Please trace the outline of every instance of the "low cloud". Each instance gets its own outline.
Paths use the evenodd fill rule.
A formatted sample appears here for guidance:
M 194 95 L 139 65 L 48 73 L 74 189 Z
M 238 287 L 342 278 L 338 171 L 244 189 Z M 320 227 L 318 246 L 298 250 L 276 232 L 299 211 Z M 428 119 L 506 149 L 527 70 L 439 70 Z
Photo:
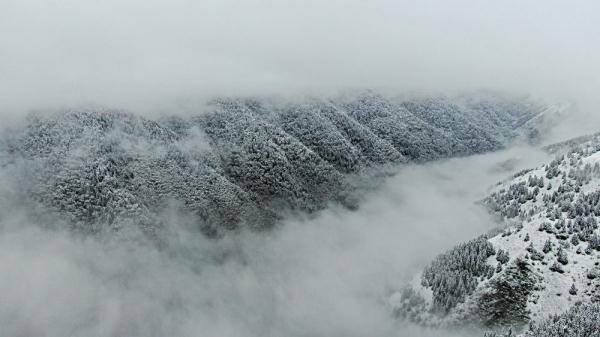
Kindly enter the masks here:
M 473 202 L 485 195 L 486 187 L 520 167 L 534 165 L 545 159 L 545 155 L 533 150 L 514 149 L 497 153 L 443 161 L 426 165 L 407 165 L 395 176 L 388 179 L 383 187 L 369 194 L 358 211 L 331 208 L 310 219 L 289 218 L 281 227 L 267 233 L 240 232 L 218 240 L 211 240 L 192 230 L 181 213 L 164 214 L 170 221 L 170 232 L 165 238 L 167 244 L 161 248 L 127 235 L 104 237 L 77 237 L 61 229 L 48 229 L 28 224 L 29 207 L 22 207 L 22 216 L 13 207 L 10 218 L 4 204 L 0 242 L 0 272 L 5 276 L 0 281 L 0 324 L 7 335 L 82 336 L 336 336 L 438 336 L 452 333 L 421 329 L 394 319 L 386 302 L 390 292 L 399 288 L 435 255 L 459 242 L 483 233 L 496 225 L 490 216 Z
M 400 93 L 409 91 L 444 92 L 490 88 L 557 99 L 574 99 L 589 116 L 591 107 L 596 107 L 600 78 L 598 37 L 600 30 L 595 13 L 600 9 L 597 1 L 580 1 L 576 5 L 562 1 L 512 1 L 497 3 L 463 0 L 450 4 L 444 1 L 327 1 L 211 0 L 143 1 L 7 0 L 0 5 L 0 88 L 3 115 L 20 114 L 27 110 L 93 104 L 136 110 L 140 113 L 162 109 L 176 110 L 178 106 L 217 95 L 284 94 L 336 92 L 348 88 L 375 88 Z

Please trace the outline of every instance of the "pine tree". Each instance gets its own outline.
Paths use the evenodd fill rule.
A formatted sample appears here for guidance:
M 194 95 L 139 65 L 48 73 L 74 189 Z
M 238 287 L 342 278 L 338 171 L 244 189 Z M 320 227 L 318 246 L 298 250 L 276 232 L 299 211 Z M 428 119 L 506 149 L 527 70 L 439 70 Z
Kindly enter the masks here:
M 575 246 L 577 246 L 579 244 L 579 240 L 578 235 L 572 235 L 571 239 L 571 243 Z
M 549 269 L 554 272 L 557 272 L 563 275 L 564 271 L 563 267 L 559 263 L 555 261 L 550 267 Z
M 514 324 L 521 324 L 529 321 L 529 313 L 527 307 L 527 302 L 536 282 L 535 278 L 532 273 L 530 266 L 525 260 L 518 258 L 513 263 L 509 265 L 504 273 L 496 279 L 491 281 L 490 288 L 487 292 L 483 293 L 478 300 L 478 310 L 480 318 L 484 325 L 489 326 L 504 326 Z
M 500 263 L 502 264 L 506 264 L 509 260 L 509 256 L 508 252 L 501 249 L 499 249 L 496 256 L 496 260 Z
M 574 295 L 578 294 L 577 293 L 577 288 L 576 288 L 574 283 L 573 283 L 569 290 L 569 294 Z
M 550 239 L 547 239 L 544 244 L 543 250 L 542 250 L 545 254 L 549 253 L 552 249 L 552 245 Z
M 566 253 L 562 247 L 559 247 L 557 254 L 557 261 L 564 265 L 567 265 L 568 263 L 568 258 Z

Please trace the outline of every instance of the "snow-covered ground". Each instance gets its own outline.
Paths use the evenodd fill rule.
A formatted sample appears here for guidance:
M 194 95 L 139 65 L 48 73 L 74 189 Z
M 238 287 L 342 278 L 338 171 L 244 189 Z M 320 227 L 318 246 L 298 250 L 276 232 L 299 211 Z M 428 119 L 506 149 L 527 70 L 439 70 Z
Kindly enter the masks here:
M 401 292 L 395 293 L 390 299 L 391 306 L 404 313 L 409 299 L 420 307 L 411 309 L 420 313 L 405 316 L 429 324 L 459 324 L 469 320 L 477 321 L 480 302 L 483 295 L 496 290 L 490 290 L 495 281 L 507 278 L 506 270 L 518 260 L 526 261 L 531 271 L 531 278 L 536 281 L 533 290 L 527 294 L 526 309 L 531 320 L 540 322 L 552 315 L 563 313 L 577 303 L 594 301 L 600 296 L 600 254 L 598 220 L 600 213 L 600 202 L 597 196 L 600 189 L 600 144 L 598 137 L 587 137 L 563 146 L 554 147 L 559 153 L 555 160 L 545 165 L 522 171 L 492 187 L 483 203 L 501 216 L 500 228 L 488 234 L 488 241 L 493 247 L 495 252 L 484 260 L 494 272 L 479 274 L 471 269 L 474 263 L 467 257 L 462 257 L 466 262 L 461 266 L 463 274 L 445 269 L 433 272 L 450 273 L 447 277 L 438 278 L 438 283 L 454 282 L 452 278 L 461 275 L 458 284 L 462 285 L 469 278 L 464 278 L 464 273 L 471 274 L 477 285 L 474 289 L 448 289 L 452 292 L 464 292 L 462 300 L 447 313 L 441 313 L 435 302 L 433 288 L 440 285 L 422 284 L 423 274 L 416 275 L 408 287 L 414 291 L 411 296 L 403 296 Z M 440 293 L 437 303 L 444 302 L 446 297 L 455 295 Z M 507 261 L 500 262 L 500 252 L 508 252 Z

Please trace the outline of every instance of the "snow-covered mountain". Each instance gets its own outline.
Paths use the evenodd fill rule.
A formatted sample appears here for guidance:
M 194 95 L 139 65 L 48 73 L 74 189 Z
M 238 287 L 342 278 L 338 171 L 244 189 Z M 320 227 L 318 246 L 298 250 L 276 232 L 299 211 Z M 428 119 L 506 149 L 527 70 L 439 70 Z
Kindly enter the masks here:
M 14 195 L 37 205 L 34 209 L 45 213 L 50 212 L 71 227 L 92 233 L 108 229 L 118 229 L 131 223 L 149 233 L 159 230 L 165 223 L 158 215 L 166 208 L 174 205 L 194 218 L 206 234 L 213 235 L 241 226 L 267 228 L 273 225 L 282 211 L 313 212 L 324 208 L 330 203 L 339 203 L 351 208 L 357 206 L 357 191 L 374 182 L 370 178 L 366 184 L 355 178 L 378 175 L 385 166 L 412 161 L 421 162 L 440 158 L 473 154 L 500 149 L 520 135 L 533 141 L 537 133 L 532 125 L 548 108 L 527 99 L 478 94 L 453 98 L 439 96 L 404 99 L 385 96 L 370 91 L 327 99 L 309 99 L 291 102 L 265 98 L 214 99 L 208 109 L 185 117 L 167 116 L 154 120 L 115 110 L 82 110 L 29 116 L 22 127 L 5 132 L 0 143 L 0 159 L 5 171 L 17 178 Z
M 598 221 L 600 214 L 600 136 L 593 135 L 546 147 L 557 155 L 553 161 L 540 167 L 522 171 L 493 187 L 483 204 L 500 217 L 504 225 L 501 229 L 457 246 L 449 251 L 438 256 L 407 289 L 394 295 L 391 300 L 397 314 L 424 324 L 443 325 L 480 324 L 489 327 L 521 326 L 530 322 L 536 322 L 526 336 L 556 336 L 543 332 L 548 324 L 540 323 L 551 317 L 556 321 L 574 316 L 573 312 L 593 312 L 598 309 L 587 309 L 590 304 L 600 301 L 600 232 Z M 589 334 L 578 334 L 565 330 L 564 336 L 593 336 Z M 591 322 L 582 322 L 581 326 L 589 326 Z M 568 308 L 573 308 L 572 312 L 564 313 Z

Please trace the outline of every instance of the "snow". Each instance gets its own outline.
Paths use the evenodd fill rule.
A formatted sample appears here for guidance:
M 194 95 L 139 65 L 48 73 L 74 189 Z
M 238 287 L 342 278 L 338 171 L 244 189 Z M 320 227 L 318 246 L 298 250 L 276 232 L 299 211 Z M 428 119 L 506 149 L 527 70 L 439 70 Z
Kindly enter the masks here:
M 494 247 L 496 254 L 487 258 L 486 263 L 494 269 L 499 264 L 497 257 L 500 250 L 509 252 L 509 261 L 489 279 L 481 278 L 476 289 L 446 315 L 430 318 L 428 313 L 433 307 L 433 300 L 425 295 L 430 288 L 413 282 L 410 286 L 426 300 L 427 305 L 421 317 L 442 324 L 457 324 L 475 318 L 478 309 L 477 298 L 487 291 L 488 286 L 503 276 L 507 266 L 519 259 L 527 261 L 537 281 L 533 291 L 528 295 L 527 308 L 531 321 L 539 322 L 553 315 L 562 314 L 577 303 L 589 303 L 600 296 L 600 281 L 587 278 L 590 271 L 599 271 L 600 251 L 588 248 L 594 236 L 600 234 L 597 223 L 600 218 L 600 204 L 588 204 L 597 202 L 593 196 L 600 191 L 600 137 L 587 137 L 578 142 L 568 142 L 569 146 L 563 148 L 557 159 L 546 165 L 522 172 L 492 187 L 489 192 L 490 196 L 483 201 L 504 217 L 502 221 L 504 226 L 490 236 L 488 240 Z M 551 242 L 551 251 L 544 253 L 541 261 L 532 258 L 528 248 L 532 245 L 537 252 L 542 252 L 547 240 Z M 568 262 L 564 265 L 557 261 L 560 246 Z M 557 262 L 565 272 L 552 271 L 550 267 Z M 594 226 L 586 238 L 588 242 L 580 237 L 589 229 L 590 222 Z M 573 285 L 577 290 L 574 295 L 569 292 Z M 561 205 L 566 202 L 568 207 L 566 212 Z M 581 239 L 573 242 L 574 235 Z
M 71 226 L 90 232 L 97 226 L 111 227 L 116 218 L 143 219 L 142 227 L 157 228 L 163 225 L 155 218 L 156 212 L 174 200 L 210 234 L 245 226 L 267 228 L 277 222 L 277 214 L 287 211 L 314 213 L 335 202 L 349 208 L 357 207 L 359 194 L 375 185 L 388 167 L 408 161 L 426 161 L 441 158 L 478 153 L 499 149 L 522 132 L 517 122 L 534 118 L 543 107 L 524 100 L 473 96 L 469 104 L 461 104 L 454 98 L 436 97 L 406 100 L 365 92 L 351 96 L 284 102 L 262 97 L 240 98 L 219 98 L 209 103 L 207 109 L 185 117 L 167 116 L 153 120 L 121 111 L 87 110 L 28 116 L 22 127 L 7 132 L 0 141 L 0 162 L 23 163 L 15 170 L 21 172 L 25 194 L 46 208 L 67 219 Z

